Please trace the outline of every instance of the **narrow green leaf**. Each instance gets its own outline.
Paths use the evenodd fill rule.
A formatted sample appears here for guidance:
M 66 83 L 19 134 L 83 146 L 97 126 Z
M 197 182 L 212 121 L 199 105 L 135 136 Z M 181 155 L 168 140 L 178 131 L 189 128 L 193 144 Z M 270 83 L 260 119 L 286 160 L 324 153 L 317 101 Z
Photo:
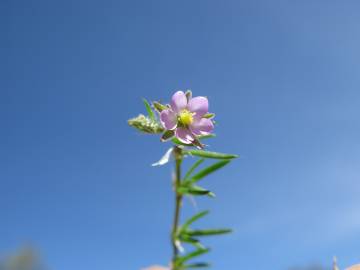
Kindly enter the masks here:
M 179 265 L 183 264 L 184 262 L 189 261 L 189 260 L 204 254 L 208 253 L 211 250 L 209 249 L 198 249 L 194 251 L 189 253 L 186 255 L 177 258 L 179 259 L 176 260 L 176 264 Z
M 196 161 L 186 174 L 184 178 L 185 179 L 191 178 L 190 177 L 191 175 L 200 164 L 204 162 L 204 159 L 198 159 L 200 160 Z
M 207 151 L 201 150 L 189 149 L 191 150 L 184 150 L 184 153 L 188 155 L 204 157 L 202 158 L 224 159 L 231 159 L 239 157 L 237 156 L 239 155 L 227 154 Z
M 145 106 L 150 119 L 154 121 L 156 120 L 155 117 L 154 113 L 150 105 L 146 99 L 144 97 L 143 100 Z
M 190 225 L 201 218 L 207 215 L 208 213 L 209 215 L 209 211 L 207 210 L 205 211 L 203 211 L 196 214 L 187 220 L 183 225 L 181 229 L 182 230 L 187 230 Z
M 187 269 L 203 268 L 207 268 L 211 266 L 209 263 L 192 263 L 194 264 L 185 265 L 184 268 Z
M 178 188 L 178 192 L 184 195 L 197 195 L 195 196 L 207 195 L 211 197 L 215 197 L 215 194 L 210 191 L 198 186 L 193 185 L 191 186 L 187 186 L 189 187 L 183 186 Z
M 206 176 L 218 170 L 226 165 L 231 161 L 229 160 L 222 160 L 207 167 L 202 170 L 193 176 L 188 180 L 193 183 L 194 183 L 200 180 Z
M 194 238 L 189 237 L 191 236 L 185 235 L 180 235 L 179 238 L 180 241 L 183 242 L 187 243 L 194 244 L 199 242 L 200 241 Z
M 207 195 L 211 192 L 210 191 L 205 189 L 199 188 L 193 188 L 187 187 L 189 188 L 184 187 L 180 187 L 178 190 L 178 192 L 184 195 Z
M 181 235 L 180 237 L 180 241 L 186 243 L 193 245 L 195 248 L 200 249 L 205 249 L 205 248 L 200 242 L 198 239 L 192 238 L 187 235 Z
M 231 233 L 233 231 L 230 229 L 208 229 L 206 230 L 198 230 L 186 231 L 186 235 L 190 236 L 191 237 L 198 236 L 196 237 L 206 236 L 219 235 Z

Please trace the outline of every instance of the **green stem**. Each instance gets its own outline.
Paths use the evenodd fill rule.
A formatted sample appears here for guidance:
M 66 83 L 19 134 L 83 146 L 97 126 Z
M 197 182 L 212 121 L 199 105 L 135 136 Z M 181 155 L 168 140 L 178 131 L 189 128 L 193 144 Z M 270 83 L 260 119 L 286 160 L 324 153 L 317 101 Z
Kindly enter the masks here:
M 171 238 L 172 245 L 173 249 L 172 266 L 172 270 L 176 270 L 175 265 L 176 260 L 178 256 L 179 251 L 177 246 L 176 243 L 177 233 L 179 224 L 180 216 L 180 212 L 182 201 L 183 196 L 177 191 L 181 183 L 181 165 L 183 156 L 182 153 L 182 149 L 176 146 L 174 147 L 175 167 L 175 179 L 174 183 L 175 199 L 175 211 L 172 229 Z

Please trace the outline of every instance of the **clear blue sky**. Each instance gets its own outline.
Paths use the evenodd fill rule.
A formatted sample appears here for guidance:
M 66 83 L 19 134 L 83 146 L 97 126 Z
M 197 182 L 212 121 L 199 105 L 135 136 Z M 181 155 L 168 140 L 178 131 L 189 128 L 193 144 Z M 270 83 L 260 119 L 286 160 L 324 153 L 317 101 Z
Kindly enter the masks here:
M 108 270 L 113 269 L 136 270 L 154 263 L 166 264 L 170 255 L 168 235 L 173 206 L 170 182 L 171 165 L 158 168 L 149 166 L 167 150 L 168 145 L 158 143 L 158 138 L 140 135 L 127 126 L 126 120 L 144 111 L 141 98 L 168 100 L 175 90 L 191 88 L 195 95 L 208 95 L 211 110 L 217 114 L 216 138 L 210 144 L 210 150 L 237 153 L 242 157 L 221 172 L 209 178 L 206 185 L 217 193 L 217 200 L 199 200 L 199 209 L 213 209 L 212 215 L 202 225 L 227 225 L 237 231 L 231 236 L 210 239 L 207 243 L 213 247 L 213 252 L 206 257 L 215 264 L 213 269 L 279 269 L 316 262 L 330 264 L 333 255 L 337 254 L 341 267 L 360 262 L 360 75 L 360 1 L 249 1 L 179 1 L 49 0 L 21 1 L 1 0 L 0 5 L 1 53 L 0 70 L 0 255 L 29 242 L 37 246 L 52 269 L 67 270 Z M 195 211 L 186 204 L 187 214 Z

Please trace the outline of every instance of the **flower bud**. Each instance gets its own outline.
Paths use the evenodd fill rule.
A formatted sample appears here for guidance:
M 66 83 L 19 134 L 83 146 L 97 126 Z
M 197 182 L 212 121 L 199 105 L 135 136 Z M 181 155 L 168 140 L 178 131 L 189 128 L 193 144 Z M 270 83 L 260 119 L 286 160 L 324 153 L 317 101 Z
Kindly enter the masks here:
M 192 92 L 190 89 L 186 91 L 185 94 L 186 97 L 188 102 L 191 100 L 192 96 Z
M 159 102 L 154 101 L 153 104 L 154 108 L 160 113 L 164 110 L 168 109 L 168 108 L 167 106 L 162 104 Z
M 134 118 L 128 120 L 128 124 L 131 126 L 144 133 L 153 134 L 163 133 L 164 129 L 160 123 L 156 121 L 151 120 L 150 118 L 140 114 L 140 115 Z

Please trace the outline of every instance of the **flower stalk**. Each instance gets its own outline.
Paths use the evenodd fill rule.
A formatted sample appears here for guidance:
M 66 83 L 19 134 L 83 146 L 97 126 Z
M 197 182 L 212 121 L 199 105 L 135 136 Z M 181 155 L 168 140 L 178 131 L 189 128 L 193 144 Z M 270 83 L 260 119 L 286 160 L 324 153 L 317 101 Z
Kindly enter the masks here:
M 178 192 L 178 190 L 181 184 L 181 164 L 183 159 L 183 155 L 182 150 L 179 146 L 174 146 L 173 151 L 175 162 L 175 177 L 174 182 L 175 204 L 175 209 L 174 218 L 171 235 L 171 240 L 173 249 L 172 264 L 171 262 L 172 268 L 172 270 L 175 270 L 175 263 L 177 259 L 179 251 L 178 249 L 177 236 L 178 229 L 180 218 L 180 213 L 182 202 L 183 195 Z

